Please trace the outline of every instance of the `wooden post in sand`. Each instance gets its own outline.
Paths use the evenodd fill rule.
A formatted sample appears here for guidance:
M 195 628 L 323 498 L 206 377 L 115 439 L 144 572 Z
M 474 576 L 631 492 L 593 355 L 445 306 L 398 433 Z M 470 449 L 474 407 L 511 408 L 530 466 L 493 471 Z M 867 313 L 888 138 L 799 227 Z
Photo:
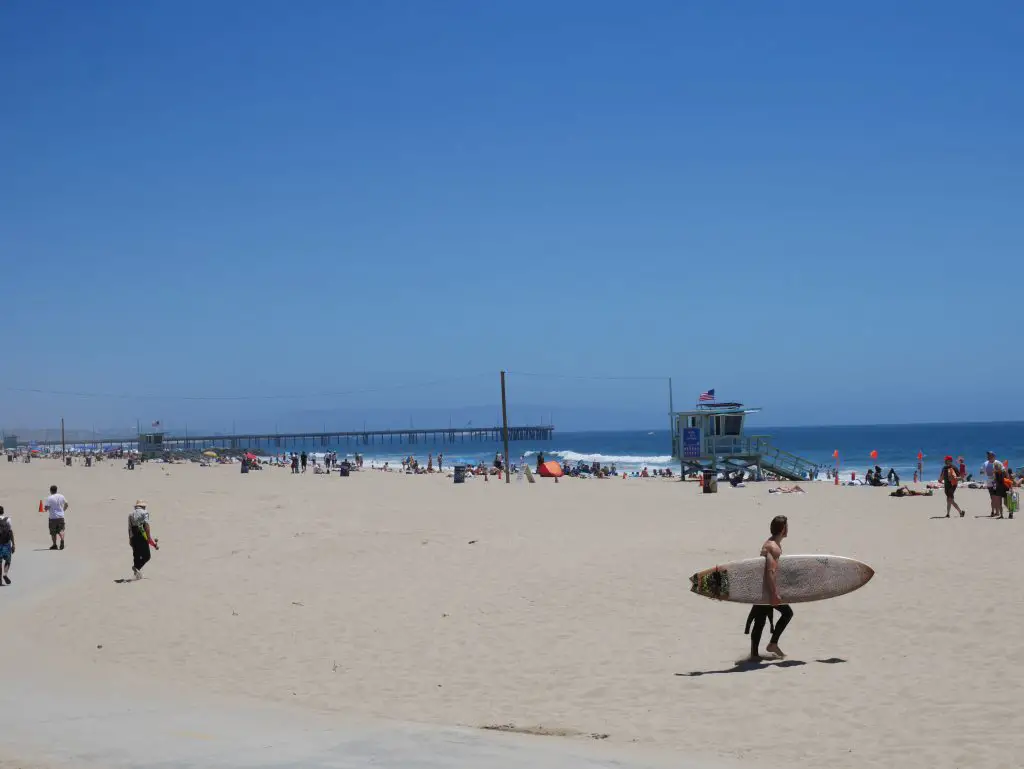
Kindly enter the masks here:
M 510 474 L 509 470 L 510 464 L 508 428 L 507 412 L 506 389 L 505 379 L 506 373 L 503 369 L 500 373 L 502 408 L 502 418 L 503 426 L 502 430 L 504 450 L 504 460 L 505 480 L 506 484 L 510 483 Z
M 61 421 L 61 439 L 62 451 L 61 455 L 63 460 L 66 456 L 65 437 L 65 432 L 64 419 L 62 416 Z

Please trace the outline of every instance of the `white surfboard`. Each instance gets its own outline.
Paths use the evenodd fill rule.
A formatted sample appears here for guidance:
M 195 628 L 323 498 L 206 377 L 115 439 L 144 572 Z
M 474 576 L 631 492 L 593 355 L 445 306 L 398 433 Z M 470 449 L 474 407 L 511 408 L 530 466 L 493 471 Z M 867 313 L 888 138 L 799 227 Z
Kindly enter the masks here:
M 777 574 L 777 583 L 782 604 L 798 603 L 829 599 L 851 592 L 865 585 L 874 575 L 874 570 L 862 562 L 841 556 L 812 554 L 808 555 L 782 555 Z M 765 584 L 765 556 L 722 564 L 696 573 L 691 578 L 691 592 L 713 599 L 740 603 L 766 605 L 772 603 Z

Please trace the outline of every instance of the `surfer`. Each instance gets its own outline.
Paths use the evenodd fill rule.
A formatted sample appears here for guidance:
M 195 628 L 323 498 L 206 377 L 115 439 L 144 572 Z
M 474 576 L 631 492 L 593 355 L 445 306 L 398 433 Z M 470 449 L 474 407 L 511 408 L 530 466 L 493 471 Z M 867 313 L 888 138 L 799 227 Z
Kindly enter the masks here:
M 763 544 L 760 555 L 765 558 L 765 585 L 771 601 L 770 605 L 756 605 L 752 607 L 747 622 L 747 629 L 753 623 L 753 630 L 751 634 L 751 660 L 762 660 L 758 650 L 765 623 L 772 620 L 774 609 L 778 609 L 781 615 L 777 623 L 772 623 L 772 632 L 770 641 L 765 650 L 777 658 L 786 657 L 777 643 L 793 616 L 793 612 L 790 606 L 782 604 L 776 580 L 779 559 L 782 554 L 781 542 L 788 534 L 788 520 L 785 515 L 775 516 L 770 526 L 771 537 Z

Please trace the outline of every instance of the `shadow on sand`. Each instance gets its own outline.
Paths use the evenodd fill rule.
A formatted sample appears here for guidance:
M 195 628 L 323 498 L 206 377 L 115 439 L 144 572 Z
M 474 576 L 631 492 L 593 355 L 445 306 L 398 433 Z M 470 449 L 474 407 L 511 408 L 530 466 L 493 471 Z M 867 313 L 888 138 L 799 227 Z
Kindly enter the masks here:
M 684 673 L 674 673 L 678 677 L 697 677 L 707 675 L 748 672 L 767 669 L 772 667 L 781 668 L 801 667 L 808 664 L 802 660 L 763 660 L 759 661 L 741 660 L 732 667 L 727 669 L 704 671 L 695 671 Z M 825 659 L 815 660 L 822 664 L 833 664 L 846 663 L 845 659 L 833 657 Z

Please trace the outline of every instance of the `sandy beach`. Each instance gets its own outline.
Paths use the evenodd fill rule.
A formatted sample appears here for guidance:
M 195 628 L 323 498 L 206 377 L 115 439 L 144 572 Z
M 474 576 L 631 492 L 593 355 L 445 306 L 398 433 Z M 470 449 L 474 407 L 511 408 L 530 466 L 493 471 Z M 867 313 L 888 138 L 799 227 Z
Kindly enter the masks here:
M 988 510 L 984 491 L 960 491 L 967 518 L 946 520 L 943 497 L 892 499 L 885 490 L 810 484 L 805 495 L 769 495 L 767 482 L 703 496 L 695 484 L 656 479 L 572 480 L 506 484 L 365 471 L 344 479 L 270 469 L 243 475 L 233 466 L 146 464 L 129 473 L 116 461 L 89 468 L 40 459 L 29 465 L 1 463 L 2 499 L 18 536 L 11 585 L 0 592 L 5 644 L 0 670 L 7 681 L 40 680 L 40 686 L 125 686 L 141 699 L 180 690 L 198 706 L 214 700 L 262 703 L 346 724 L 400 722 L 442 728 L 512 727 L 619 757 L 685 757 L 709 766 L 808 767 L 1010 767 L 1024 764 L 1024 718 L 1019 710 L 1024 673 L 1015 661 L 1024 612 L 1019 590 L 1019 522 L 976 519 Z M 691 596 L 688 575 L 715 563 L 756 555 L 775 514 L 791 517 L 787 553 L 830 553 L 858 558 L 874 567 L 877 576 L 864 589 L 834 600 L 799 606 L 781 644 L 790 657 L 784 663 L 736 668 L 748 648 L 744 607 Z M 160 547 L 140 582 L 118 583 L 132 574 L 126 517 L 136 497 L 148 500 Z M 35 511 L 53 482 L 68 498 L 67 551 L 49 553 L 45 516 Z M 0 745 L 0 766 L 35 766 L 35 746 L 14 737 Z M 19 687 L 0 687 L 4 711 L 18 710 Z

